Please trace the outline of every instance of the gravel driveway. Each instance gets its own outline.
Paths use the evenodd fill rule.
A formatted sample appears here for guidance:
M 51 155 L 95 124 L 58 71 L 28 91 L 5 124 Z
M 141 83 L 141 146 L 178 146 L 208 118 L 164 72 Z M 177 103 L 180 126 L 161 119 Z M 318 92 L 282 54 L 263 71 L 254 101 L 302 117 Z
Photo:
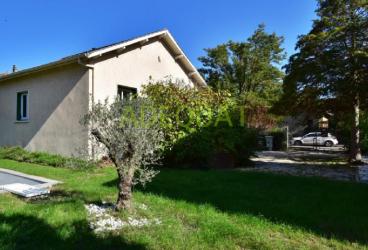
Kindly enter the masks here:
M 337 180 L 352 181 L 368 183 L 368 165 L 357 167 L 353 167 L 349 166 L 346 160 L 346 155 L 342 152 L 330 152 L 314 151 L 292 150 L 288 152 L 280 151 L 264 151 L 258 152 L 256 157 L 251 158 L 255 165 L 251 168 L 241 169 L 245 171 L 250 171 L 269 172 L 299 176 L 317 176 Z

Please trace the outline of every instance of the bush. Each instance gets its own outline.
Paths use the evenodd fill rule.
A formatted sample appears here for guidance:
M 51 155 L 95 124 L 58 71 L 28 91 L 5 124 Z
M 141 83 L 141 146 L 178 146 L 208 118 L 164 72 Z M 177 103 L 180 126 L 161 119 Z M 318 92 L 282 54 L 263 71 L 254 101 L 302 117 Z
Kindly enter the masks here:
M 166 165 L 179 164 L 193 167 L 222 165 L 216 163 L 216 158 L 223 158 L 224 164 L 227 164 L 226 158 L 233 163 L 233 166 L 243 165 L 247 164 L 256 147 L 256 134 L 253 130 L 246 128 L 242 122 L 241 113 L 245 111 L 239 108 L 235 99 L 226 91 L 220 91 L 216 92 L 208 88 L 198 89 L 188 87 L 173 83 L 165 83 L 161 82 L 147 85 L 143 89 L 143 94 L 152 100 L 156 107 L 159 107 L 161 124 L 165 137 L 165 142 L 162 149 Z
M 239 127 L 208 127 L 202 129 L 195 133 L 193 133 L 179 141 L 168 154 L 171 163 L 185 165 L 193 167 L 204 167 L 229 168 L 239 166 L 245 166 L 251 164 L 249 159 L 253 154 L 255 149 L 257 138 L 255 131 Z
M 143 87 L 142 93 L 151 99 L 160 112 L 161 125 L 164 131 L 166 138 L 164 147 L 168 149 L 172 148 L 178 140 L 184 138 L 192 133 L 196 132 L 201 128 L 209 124 L 213 119 L 213 110 L 221 106 L 225 107 L 231 105 L 232 100 L 229 93 L 225 92 L 215 92 L 208 88 L 206 88 L 199 90 L 187 86 L 169 82 L 161 82 L 157 83 L 152 83 Z
M 80 159 L 76 158 L 69 157 L 65 157 L 58 155 L 54 155 L 43 152 L 30 152 L 19 147 L 2 147 L 0 150 L 0 159 L 4 159 L 15 160 L 15 161 L 31 163 L 50 166 L 55 167 L 60 167 L 76 169 L 82 169 L 91 168 L 96 166 L 94 163 Z

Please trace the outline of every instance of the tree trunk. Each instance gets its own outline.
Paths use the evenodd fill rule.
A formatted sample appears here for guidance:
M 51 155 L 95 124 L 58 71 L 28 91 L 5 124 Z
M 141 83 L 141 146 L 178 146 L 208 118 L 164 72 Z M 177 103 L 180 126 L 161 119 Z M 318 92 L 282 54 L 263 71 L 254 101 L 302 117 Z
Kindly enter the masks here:
M 117 201 L 116 206 L 116 210 L 120 211 L 121 210 L 130 210 L 132 205 L 132 200 L 131 202 L 132 196 L 132 187 L 133 183 L 132 182 L 133 176 L 128 175 L 123 177 L 120 173 L 118 173 L 119 177 L 119 182 L 118 186 L 119 192 Z
M 352 128 L 352 136 L 351 147 L 350 158 L 350 162 L 354 164 L 360 164 L 362 160 L 360 144 L 360 130 L 359 126 L 360 114 L 360 102 L 358 94 L 357 94 L 355 98 L 354 107 L 354 120 Z

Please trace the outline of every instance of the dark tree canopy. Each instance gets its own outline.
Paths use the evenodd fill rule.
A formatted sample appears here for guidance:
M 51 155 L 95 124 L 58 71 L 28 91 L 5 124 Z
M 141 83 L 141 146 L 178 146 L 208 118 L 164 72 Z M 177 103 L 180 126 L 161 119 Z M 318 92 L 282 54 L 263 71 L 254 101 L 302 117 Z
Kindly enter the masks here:
M 331 112 L 336 114 L 341 113 L 347 118 L 351 116 L 352 132 L 352 158 L 360 160 L 359 137 L 359 110 L 367 107 L 368 87 L 368 14 L 367 10 L 368 0 L 319 0 L 317 12 L 318 18 L 314 21 L 312 29 L 307 35 L 300 36 L 296 48 L 299 52 L 290 57 L 289 63 L 286 67 L 286 76 L 284 80 L 284 95 L 281 102 L 281 109 L 286 110 L 316 113 Z

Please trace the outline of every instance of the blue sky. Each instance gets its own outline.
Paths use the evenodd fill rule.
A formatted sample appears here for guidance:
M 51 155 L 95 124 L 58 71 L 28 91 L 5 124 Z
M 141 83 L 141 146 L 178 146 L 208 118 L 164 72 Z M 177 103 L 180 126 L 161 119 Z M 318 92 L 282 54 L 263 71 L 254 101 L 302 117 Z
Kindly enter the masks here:
M 13 64 L 17 65 L 19 69 L 23 69 L 56 60 L 69 55 L 137 36 L 164 28 L 168 28 L 191 60 L 198 68 L 202 64 L 196 59 L 204 53 L 202 49 L 212 47 L 229 40 L 241 41 L 246 39 L 256 28 L 259 23 L 265 23 L 267 31 L 274 32 L 285 37 L 284 47 L 289 55 L 293 53 L 297 36 L 308 32 L 315 17 L 316 2 L 312 0 L 219 0 L 193 1 L 142 0 L 138 1 L 106 0 L 102 1 L 90 0 L 15 0 L 0 2 L 0 72 L 10 71 Z

